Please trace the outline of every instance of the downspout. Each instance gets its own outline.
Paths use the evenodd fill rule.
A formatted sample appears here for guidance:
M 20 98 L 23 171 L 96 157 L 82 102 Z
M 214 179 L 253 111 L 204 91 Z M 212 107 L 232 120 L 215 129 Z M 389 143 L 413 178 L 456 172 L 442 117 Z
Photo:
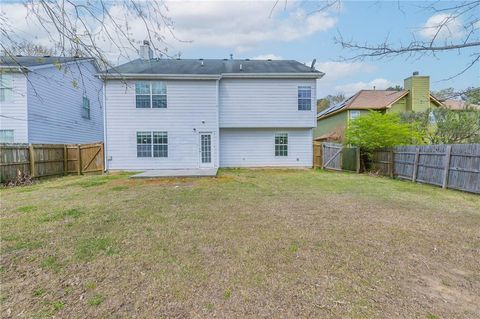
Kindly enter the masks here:
M 109 170 L 108 165 L 108 155 L 107 149 L 108 151 L 107 142 L 107 126 L 106 109 L 107 105 L 106 90 L 106 79 L 104 79 L 103 82 L 103 115 L 104 145 L 104 169 L 106 173 Z

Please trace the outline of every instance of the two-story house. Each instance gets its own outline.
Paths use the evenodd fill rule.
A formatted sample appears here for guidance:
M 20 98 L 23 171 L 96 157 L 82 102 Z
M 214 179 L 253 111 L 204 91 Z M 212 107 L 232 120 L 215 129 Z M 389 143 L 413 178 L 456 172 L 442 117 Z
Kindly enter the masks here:
M 337 104 L 332 105 L 317 115 L 317 126 L 314 131 L 314 135 L 317 140 L 342 140 L 345 129 L 348 127 L 349 122 L 372 110 L 380 112 L 421 112 L 433 107 L 442 106 L 442 103 L 433 96 L 430 92 L 430 80 L 429 76 L 423 76 L 418 74 L 418 72 L 414 72 L 414 74 L 404 80 L 404 89 L 400 91 L 380 90 L 362 90 L 343 101 Z
M 85 143 L 103 141 L 102 81 L 96 76 L 98 70 L 93 58 L 20 56 L 13 57 L 0 56 L 0 143 Z
M 312 133 L 316 123 L 315 103 L 316 99 L 316 80 L 324 74 L 296 61 L 205 59 L 154 59 L 147 42 L 141 48 L 141 58 L 119 66 L 100 75 L 105 81 L 105 118 L 106 168 L 112 170 L 186 169 L 229 167 L 259 167 L 278 166 L 312 167 Z

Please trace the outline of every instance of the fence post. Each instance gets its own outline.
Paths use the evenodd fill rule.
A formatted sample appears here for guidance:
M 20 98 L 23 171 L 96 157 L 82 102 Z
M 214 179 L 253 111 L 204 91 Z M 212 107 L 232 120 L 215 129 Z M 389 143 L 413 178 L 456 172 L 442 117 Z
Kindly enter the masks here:
M 81 175 L 82 168 L 81 153 L 81 149 L 79 144 L 77 144 L 77 163 L 78 161 L 77 174 L 80 175 Z
M 417 177 L 418 166 L 419 158 L 419 147 L 416 147 L 415 157 L 414 162 L 413 173 L 412 178 L 412 182 L 415 182 Z
M 356 173 L 359 174 L 361 169 L 361 160 L 360 147 L 356 147 Z
M 389 169 L 389 173 L 391 178 L 394 178 L 394 151 L 392 148 L 389 152 L 390 162 Z
M 448 182 L 449 171 L 450 165 L 451 154 L 451 150 L 452 146 L 451 145 L 447 145 L 446 149 L 445 158 L 444 174 L 443 179 L 442 188 L 447 188 Z
M 67 175 L 68 169 L 68 152 L 67 145 L 64 145 L 64 151 L 63 155 L 64 159 L 64 175 Z
M 30 175 L 31 177 L 35 177 L 35 161 L 34 148 L 33 144 L 30 144 L 29 147 L 29 151 L 30 169 Z
M 105 171 L 105 164 L 104 157 L 105 159 L 104 150 L 104 143 L 101 143 L 101 148 L 102 164 L 102 175 Z
M 322 158 L 321 156 L 321 169 L 324 170 L 324 153 L 325 155 L 324 148 L 325 146 L 323 142 L 321 145 Z

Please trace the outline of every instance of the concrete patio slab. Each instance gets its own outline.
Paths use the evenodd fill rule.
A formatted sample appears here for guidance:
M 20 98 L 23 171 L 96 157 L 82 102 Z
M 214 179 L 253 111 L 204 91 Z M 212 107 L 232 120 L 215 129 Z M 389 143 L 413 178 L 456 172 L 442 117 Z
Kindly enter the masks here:
M 138 174 L 131 176 L 130 178 L 153 178 L 176 177 L 215 177 L 217 174 L 218 168 L 213 168 L 209 169 L 173 169 L 169 170 L 165 169 L 157 170 L 148 170 Z

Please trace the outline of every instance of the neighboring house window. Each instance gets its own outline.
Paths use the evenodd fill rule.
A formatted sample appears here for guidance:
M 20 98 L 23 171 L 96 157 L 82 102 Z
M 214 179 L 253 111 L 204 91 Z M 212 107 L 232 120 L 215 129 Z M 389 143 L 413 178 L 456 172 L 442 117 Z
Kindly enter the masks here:
M 275 136 L 275 156 L 288 156 L 288 134 L 286 133 L 276 133 Z
M 311 87 L 307 86 L 299 86 L 298 89 L 298 110 L 311 110 Z
M 13 143 L 14 141 L 14 130 L 0 130 L 0 143 Z
M 135 83 L 136 103 L 136 108 L 167 108 L 167 91 L 165 82 L 159 81 L 138 81 Z
M 350 120 L 351 118 L 352 120 L 357 118 L 360 117 L 361 113 L 361 112 L 357 110 L 352 110 L 354 111 L 349 111 L 350 116 Z
M 12 91 L 13 93 L 13 79 L 11 74 L 1 73 L 0 74 L 0 101 L 3 102 L 9 101 L 11 100 L 13 96 Z
M 87 97 L 83 97 L 82 113 L 82 117 L 88 119 L 90 119 L 90 101 Z
M 137 157 L 168 157 L 168 132 L 137 132 Z

